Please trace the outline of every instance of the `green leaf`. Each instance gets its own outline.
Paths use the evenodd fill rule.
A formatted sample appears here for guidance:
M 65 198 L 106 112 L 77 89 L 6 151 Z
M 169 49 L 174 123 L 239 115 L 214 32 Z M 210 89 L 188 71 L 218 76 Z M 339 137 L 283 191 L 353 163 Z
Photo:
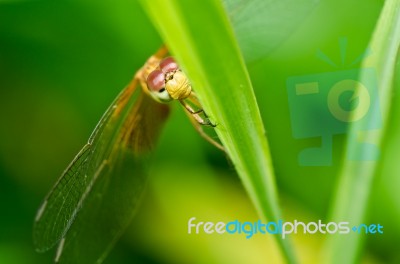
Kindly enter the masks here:
M 232 29 L 224 9 L 220 1 L 214 0 L 197 1 L 159 0 L 150 1 L 142 0 L 141 2 L 156 26 L 171 52 L 176 58 L 189 77 L 205 110 L 212 120 L 217 124 L 216 131 L 260 216 L 271 221 L 277 221 L 281 217 L 278 202 L 274 176 L 268 144 L 261 118 L 247 71 Z M 288 262 L 295 262 L 293 254 L 287 239 L 283 240 L 276 235 L 277 240 Z
M 369 111 L 373 111 L 372 117 L 360 122 L 351 123 L 347 145 L 348 158 L 344 162 L 339 179 L 333 204 L 332 221 L 348 221 L 351 228 L 365 222 L 365 216 L 374 178 L 377 172 L 378 166 L 381 160 L 374 156 L 380 154 L 373 148 L 375 144 L 382 152 L 384 138 L 389 126 L 389 114 L 392 107 L 392 94 L 395 88 L 393 84 L 394 78 L 396 57 L 400 42 L 400 1 L 396 0 L 386 1 L 370 43 L 370 47 L 373 53 L 370 57 L 364 60 L 363 67 L 373 67 L 378 75 L 379 104 L 370 105 Z M 325 246 L 325 263 L 355 263 L 359 257 L 364 236 L 351 231 L 350 235 L 330 235 Z M 376 126 L 376 116 L 381 116 L 382 122 L 381 129 L 366 133 L 358 133 L 366 126 Z M 361 70 L 360 82 L 364 83 L 369 77 L 369 72 Z M 349 160 L 355 157 L 359 160 Z
M 299 27 L 307 16 L 318 4 L 320 0 L 254 0 L 250 1 L 246 0 L 229 0 L 224 2 L 227 11 L 233 28 L 242 52 L 247 63 L 262 59 L 273 50 L 276 48 Z

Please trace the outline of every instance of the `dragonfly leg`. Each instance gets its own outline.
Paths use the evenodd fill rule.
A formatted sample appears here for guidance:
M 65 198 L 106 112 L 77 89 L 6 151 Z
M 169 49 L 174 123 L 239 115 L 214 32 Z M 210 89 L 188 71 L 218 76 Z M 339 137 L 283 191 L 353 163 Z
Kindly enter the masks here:
M 182 105 L 200 125 L 215 127 L 216 127 L 216 124 L 212 123 L 208 118 L 208 117 L 204 111 L 203 109 L 195 110 L 187 103 L 185 101 L 181 100 L 178 101 L 182 104 Z M 203 112 L 204 118 L 199 115 Z
M 188 105 L 186 102 L 181 102 L 181 103 L 187 110 L 188 111 L 192 114 L 198 114 L 202 113 L 205 118 L 208 119 L 208 115 L 207 114 L 201 107 L 201 105 L 197 98 L 197 97 L 194 91 L 192 91 L 190 95 L 186 100 L 188 101 L 195 106 L 199 108 L 199 110 L 193 110 L 193 109 L 189 104 L 189 107 L 186 107 L 185 104 Z M 217 125 L 210 125 L 214 127 Z
M 203 109 L 200 109 L 195 111 L 192 109 L 189 110 L 189 109 L 185 107 L 187 111 L 189 111 L 192 115 L 197 114 L 203 113 L 203 114 L 207 119 L 208 117 Z M 192 111 L 194 112 L 191 112 Z
M 223 146 L 212 138 L 207 134 L 203 131 L 203 126 L 207 126 L 216 127 L 216 124 L 213 124 L 208 118 L 203 109 L 198 110 L 196 111 L 188 104 L 182 100 L 180 100 L 180 102 L 187 111 L 186 112 L 189 118 L 189 119 L 196 130 L 203 138 L 216 147 L 221 150 L 225 152 L 225 150 Z M 205 117 L 205 119 L 203 118 L 198 114 L 202 113 Z

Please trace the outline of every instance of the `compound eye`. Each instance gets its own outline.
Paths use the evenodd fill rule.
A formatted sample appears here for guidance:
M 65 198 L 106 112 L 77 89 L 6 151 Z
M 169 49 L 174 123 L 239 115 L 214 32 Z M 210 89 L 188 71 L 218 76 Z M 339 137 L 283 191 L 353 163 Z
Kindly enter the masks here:
M 164 59 L 163 59 L 159 64 L 161 71 L 165 73 L 175 71 L 179 69 L 179 67 L 177 63 L 176 62 L 173 57 L 168 57 Z
M 161 91 L 165 90 L 165 77 L 164 73 L 160 70 L 155 70 L 151 72 L 147 78 L 147 84 L 149 89 L 153 92 L 163 92 Z

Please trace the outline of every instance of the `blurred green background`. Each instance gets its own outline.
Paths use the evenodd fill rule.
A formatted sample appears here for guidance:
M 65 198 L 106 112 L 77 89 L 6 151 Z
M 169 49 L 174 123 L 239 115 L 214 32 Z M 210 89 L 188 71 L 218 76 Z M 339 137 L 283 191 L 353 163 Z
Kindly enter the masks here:
M 0 263 L 51 263 L 55 252 L 39 254 L 34 251 L 32 243 L 32 224 L 37 209 L 45 195 L 74 156 L 84 144 L 104 111 L 118 93 L 131 79 L 134 73 L 161 44 L 161 40 L 139 4 L 134 1 L 4 1 L 0 2 L 0 224 Z M 247 241 L 244 236 L 187 235 L 187 221 L 193 216 L 202 221 L 256 221 L 258 218 L 227 158 L 202 139 L 195 131 L 178 104 L 173 104 L 173 112 L 161 138 L 150 169 L 151 178 L 145 199 L 132 225 L 111 253 L 105 263 L 267 263 L 278 263 L 282 261 L 270 236 L 256 236 Z M 384 1 L 370 0 L 298 1 L 310 6 L 302 10 L 290 9 L 271 1 L 271 21 L 277 22 L 253 30 L 263 36 L 256 45 L 262 52 L 255 54 L 247 49 L 243 49 L 270 143 L 284 215 L 287 220 L 315 221 L 325 218 L 340 164 L 345 135 L 338 135 L 333 137 L 333 165 L 322 167 L 303 167 L 298 165 L 297 156 L 302 149 L 320 144 L 318 138 L 295 140 L 292 135 L 286 87 L 287 77 L 334 71 L 336 70 L 315 56 L 318 49 L 337 62 L 340 57 L 338 39 L 346 36 L 348 44 L 347 56 L 350 62 L 365 50 Z M 394 158 L 395 150 L 384 151 L 381 173 L 377 178 L 374 191 L 370 201 L 368 222 L 384 224 L 385 234 L 368 237 L 362 263 L 398 263 L 400 259 L 398 247 L 400 240 L 400 197 L 397 189 L 400 185 Z M 323 237 L 316 235 L 292 235 L 298 255 L 303 263 L 317 263 L 316 257 Z M 233 8 L 229 11 L 239 40 L 245 41 L 249 32 L 235 13 Z M 268 34 L 269 30 L 284 31 L 278 36 Z

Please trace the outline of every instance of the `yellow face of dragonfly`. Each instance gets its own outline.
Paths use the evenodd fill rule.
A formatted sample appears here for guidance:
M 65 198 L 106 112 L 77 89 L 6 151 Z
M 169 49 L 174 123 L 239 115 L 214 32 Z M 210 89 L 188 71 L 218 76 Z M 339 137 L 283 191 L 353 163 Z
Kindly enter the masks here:
M 168 92 L 170 96 L 174 99 L 178 100 L 182 100 L 190 96 L 191 92 L 191 86 L 188 81 L 188 79 L 184 73 L 182 71 L 178 70 L 179 71 L 171 72 L 171 74 L 166 73 L 166 79 L 165 88 Z
M 183 100 L 189 97 L 192 91 L 192 89 L 187 77 L 179 68 L 179 67 L 175 61 L 172 57 L 167 57 L 159 63 L 159 67 L 154 70 L 148 75 L 147 80 L 147 85 L 149 89 L 151 95 L 156 101 L 161 102 L 168 102 L 172 100 Z

